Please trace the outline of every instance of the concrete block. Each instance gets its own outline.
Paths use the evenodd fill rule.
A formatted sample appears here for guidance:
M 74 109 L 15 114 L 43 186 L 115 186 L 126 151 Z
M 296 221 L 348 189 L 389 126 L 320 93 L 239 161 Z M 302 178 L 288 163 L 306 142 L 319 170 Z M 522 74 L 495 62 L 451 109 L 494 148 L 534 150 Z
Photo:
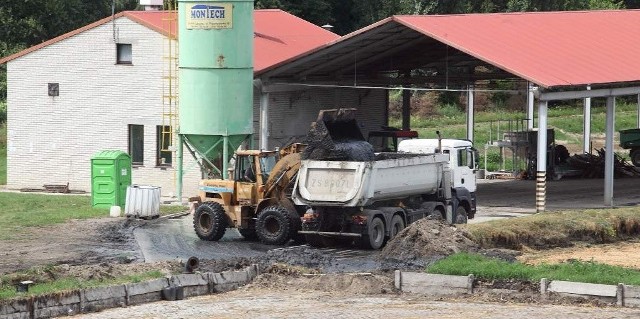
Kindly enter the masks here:
M 166 277 L 165 278 L 157 279 L 144 282 L 127 284 L 127 290 L 129 295 L 131 296 L 149 293 L 157 292 L 170 285 Z
M 401 276 L 402 272 L 399 270 L 395 270 L 394 275 L 394 285 L 396 289 L 400 290 L 402 286 Z
M 197 296 L 206 295 L 210 293 L 209 290 L 209 286 L 207 285 L 199 285 L 197 286 L 184 286 L 183 289 L 184 298 L 187 298 Z
M 573 294 L 580 295 L 603 297 L 617 297 L 617 285 L 611 285 L 595 284 L 574 282 L 560 281 L 551 281 L 548 287 L 548 291 L 552 292 Z
M 402 272 L 399 276 L 400 289 L 404 292 L 409 292 L 425 294 L 456 294 L 460 293 L 465 294 L 473 293 L 473 275 L 467 276 L 456 276 L 431 274 L 416 272 Z
M 99 311 L 105 309 L 126 306 L 127 300 L 126 287 L 123 285 L 118 285 L 116 286 L 112 286 L 93 288 L 84 290 L 84 299 L 82 311 L 87 312 Z
M 82 299 L 80 290 L 71 292 L 55 294 L 51 294 L 35 297 L 33 303 L 34 318 L 42 318 L 63 316 L 81 313 L 81 305 Z
M 249 277 L 248 272 L 244 271 L 225 271 L 227 272 L 215 273 L 211 274 L 210 281 L 215 285 L 219 285 L 233 283 L 248 283 L 252 278 Z
M 0 319 L 30 319 L 32 318 L 30 314 L 30 312 L 14 312 L 16 313 L 8 314 L 0 314 Z
M 126 288 L 128 296 L 128 305 L 133 305 L 150 302 L 162 300 L 162 289 L 168 287 L 169 283 L 167 278 L 162 278 L 139 283 L 126 284 Z
M 25 313 L 28 318 L 29 315 L 30 307 L 27 299 L 18 299 L 14 300 L 10 300 L 0 301 L 0 318 L 2 318 L 1 316 L 6 315 Z
M 623 305 L 627 307 L 640 307 L 640 287 L 636 286 L 628 285 L 623 285 Z
M 169 278 L 169 283 L 174 286 L 181 286 L 185 287 L 190 286 L 199 286 L 204 285 L 204 286 L 208 285 L 208 281 L 206 277 L 201 274 L 181 274 L 179 275 L 174 275 Z

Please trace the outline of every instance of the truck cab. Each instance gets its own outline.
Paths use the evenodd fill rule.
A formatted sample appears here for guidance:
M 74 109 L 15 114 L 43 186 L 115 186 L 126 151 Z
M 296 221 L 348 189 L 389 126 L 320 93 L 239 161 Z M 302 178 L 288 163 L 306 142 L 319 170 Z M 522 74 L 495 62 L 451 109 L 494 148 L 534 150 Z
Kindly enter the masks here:
M 468 218 L 473 218 L 476 211 L 476 198 L 475 193 L 477 187 L 475 173 L 478 167 L 478 153 L 469 140 L 453 139 L 412 139 L 400 141 L 398 148 L 398 152 L 429 154 L 438 153 L 449 154 L 448 168 L 451 173 L 452 190 L 458 194 L 452 197 L 460 199 L 465 202 L 471 203 L 466 207 Z M 457 204 L 454 200 L 454 211 L 457 211 Z M 462 200 L 467 197 L 467 200 Z

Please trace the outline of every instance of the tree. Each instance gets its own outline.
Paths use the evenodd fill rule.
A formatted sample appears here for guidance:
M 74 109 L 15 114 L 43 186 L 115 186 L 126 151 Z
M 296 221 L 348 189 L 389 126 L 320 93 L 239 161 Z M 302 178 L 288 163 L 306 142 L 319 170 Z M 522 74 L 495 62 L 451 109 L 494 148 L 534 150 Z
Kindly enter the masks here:
M 0 57 L 4 57 L 17 52 L 27 47 L 33 46 L 108 16 L 112 14 L 112 5 L 115 5 L 116 12 L 133 9 L 137 7 L 138 0 L 95 0 L 91 1 L 79 0 L 4 0 L 0 10 Z M 0 70 L 0 101 L 6 100 L 6 65 L 1 65 Z

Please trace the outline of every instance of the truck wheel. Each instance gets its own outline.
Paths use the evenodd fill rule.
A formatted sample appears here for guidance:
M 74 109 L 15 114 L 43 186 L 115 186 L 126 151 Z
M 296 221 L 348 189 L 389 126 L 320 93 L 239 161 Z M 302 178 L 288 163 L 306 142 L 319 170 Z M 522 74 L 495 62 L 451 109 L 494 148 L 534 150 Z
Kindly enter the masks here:
M 456 210 L 456 217 L 455 224 L 466 224 L 468 219 L 468 213 L 466 209 L 463 205 L 458 205 L 457 209 Z
M 390 236 L 390 238 L 394 238 L 401 230 L 405 228 L 405 223 L 401 215 L 394 215 L 391 221 Z
M 243 236 L 245 240 L 250 241 L 257 241 L 258 239 L 255 229 L 238 229 L 239 233 Z
M 384 243 L 385 237 L 385 226 L 383 221 L 378 217 L 374 217 L 367 225 L 368 235 L 362 236 L 358 241 L 359 246 L 363 248 L 378 249 L 382 247 Z
M 640 167 L 640 149 L 634 149 L 636 150 L 632 150 L 630 154 L 631 161 L 635 167 Z
M 256 221 L 256 232 L 258 237 L 263 243 L 273 245 L 281 245 L 285 243 L 291 238 L 292 232 L 291 218 L 289 213 L 285 208 L 278 206 L 269 206 L 262 210 L 259 214 Z
M 203 240 L 213 241 L 217 241 L 222 238 L 228 225 L 224 209 L 219 203 L 213 202 L 205 202 L 196 209 L 194 216 L 194 229 L 198 237 Z

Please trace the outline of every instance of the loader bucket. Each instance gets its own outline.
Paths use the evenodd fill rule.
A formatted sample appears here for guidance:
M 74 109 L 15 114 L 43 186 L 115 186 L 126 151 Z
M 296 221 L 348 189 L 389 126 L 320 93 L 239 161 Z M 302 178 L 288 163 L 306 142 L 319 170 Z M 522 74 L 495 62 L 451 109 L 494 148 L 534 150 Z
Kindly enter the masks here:
M 324 110 L 320 111 L 317 121 L 312 124 L 306 140 L 307 147 L 302 155 L 302 159 L 345 161 L 369 161 L 374 159 L 373 148 L 364 138 L 355 118 L 356 113 L 356 109 L 338 109 Z
M 356 114 L 356 109 L 351 108 L 349 109 L 339 109 L 323 110 L 319 112 L 318 120 L 316 122 L 316 126 L 320 125 L 324 125 L 329 138 L 335 141 L 352 140 L 358 140 L 363 141 L 365 140 L 358 126 L 355 118 Z

